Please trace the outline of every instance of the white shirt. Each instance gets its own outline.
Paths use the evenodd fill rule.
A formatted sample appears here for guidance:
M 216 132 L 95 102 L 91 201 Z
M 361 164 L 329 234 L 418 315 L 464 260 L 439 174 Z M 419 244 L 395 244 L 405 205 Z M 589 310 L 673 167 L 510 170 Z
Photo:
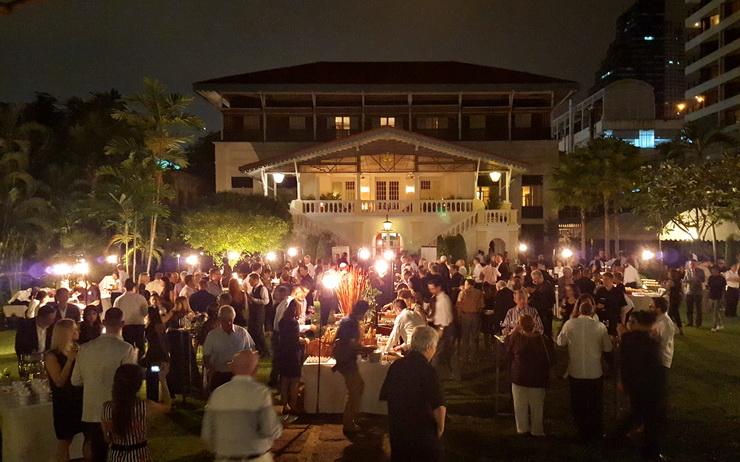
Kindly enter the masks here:
M 36 331 L 38 340 L 38 352 L 45 352 L 47 348 L 46 342 L 47 336 L 46 337 L 47 328 L 42 328 L 35 322 L 36 327 Z
M 425 326 L 426 322 L 425 318 L 413 310 L 405 309 L 394 319 L 394 325 L 389 337 L 385 350 L 387 352 L 391 351 L 399 342 L 399 339 L 403 340 L 405 346 L 410 344 L 413 332 L 416 327 Z
M 80 346 L 80 348 L 71 377 L 71 383 L 76 386 L 83 386 L 83 405 L 82 422 L 101 422 L 103 404 L 112 399 L 112 390 L 115 372 L 121 364 L 136 364 L 136 352 L 134 348 L 120 337 L 112 334 L 104 334 L 99 337 Z
M 661 348 L 661 361 L 663 366 L 667 368 L 671 368 L 674 351 L 674 338 L 676 329 L 674 323 L 666 313 L 663 313 L 658 316 L 653 327 L 654 332 L 659 336 Z
M 100 281 L 99 286 L 101 297 L 100 299 L 111 298 L 111 292 L 115 291 L 120 290 L 120 282 L 111 275 L 107 275 Z
M 230 381 L 214 390 L 210 397 L 204 413 L 201 436 L 205 443 L 216 455 L 216 459 L 232 457 L 234 458 L 251 456 L 268 452 L 271 448 L 274 440 L 281 436 L 282 428 L 274 409 L 270 390 L 249 376 L 234 376 Z
M 146 318 L 148 310 L 148 304 L 146 300 L 142 295 L 132 292 L 126 292 L 115 300 L 113 306 L 120 309 L 123 312 L 125 325 L 144 325 L 146 322 Z
M 146 284 L 145 290 L 152 294 L 156 292 L 159 296 L 162 294 L 165 288 L 165 282 L 161 279 L 156 279 Z
M 624 267 L 623 272 L 623 281 L 626 286 L 626 284 L 635 283 L 640 284 L 640 277 L 637 269 L 633 266 L 628 264 L 628 265 Z
M 183 296 L 189 299 L 196 291 L 198 290 L 189 286 L 185 285 L 180 291 L 177 296 Z
M 435 296 L 435 306 L 433 320 L 434 326 L 447 327 L 453 322 L 453 306 L 450 298 L 444 291 Z
M 473 270 L 472 274 L 475 281 L 480 281 L 480 275 L 483 269 L 483 267 L 480 263 L 476 263 L 476 264 Z
M 247 330 L 242 327 L 237 325 L 233 325 L 233 331 L 227 334 L 220 325 L 209 332 L 204 343 L 203 351 L 203 355 L 209 357 L 209 367 L 216 371 L 223 372 L 228 372 L 230 369 L 228 363 L 236 353 L 246 349 L 253 350 L 255 346 L 254 342 Z
M 130 277 L 128 272 L 124 269 L 120 269 L 122 270 L 118 270 L 119 280 L 121 284 L 125 283 L 126 280 Z
M 580 317 L 568 320 L 563 326 L 557 338 L 558 346 L 568 346 L 569 356 L 568 375 L 576 379 L 599 379 L 603 374 L 601 358 L 603 352 L 608 352 L 612 350 L 612 344 L 605 325 L 591 317 L 579 316 Z
M 276 307 L 275 316 L 273 327 L 275 332 L 279 331 L 279 322 L 282 318 L 287 308 L 290 303 L 294 298 L 292 296 L 288 296 Z M 302 301 L 298 301 L 299 306 L 298 321 L 300 325 L 305 323 L 305 315 L 307 304 L 306 300 Z
M 734 270 L 730 269 L 723 274 L 726 280 L 728 288 L 740 288 L 740 276 L 737 271 L 732 271 Z

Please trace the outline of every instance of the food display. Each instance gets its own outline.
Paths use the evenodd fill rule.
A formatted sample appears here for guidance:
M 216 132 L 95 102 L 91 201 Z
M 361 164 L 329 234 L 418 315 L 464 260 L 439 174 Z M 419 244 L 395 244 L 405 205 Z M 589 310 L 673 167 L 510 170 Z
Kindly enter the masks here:
M 361 344 L 364 346 L 377 346 L 376 328 L 371 325 L 366 325 L 363 331 L 364 332 L 361 339 Z
M 317 356 L 308 356 L 305 361 L 304 364 L 319 364 L 319 357 Z M 320 359 L 321 359 L 320 363 L 323 364 L 331 364 L 335 362 L 336 361 L 331 358 L 322 356 Z

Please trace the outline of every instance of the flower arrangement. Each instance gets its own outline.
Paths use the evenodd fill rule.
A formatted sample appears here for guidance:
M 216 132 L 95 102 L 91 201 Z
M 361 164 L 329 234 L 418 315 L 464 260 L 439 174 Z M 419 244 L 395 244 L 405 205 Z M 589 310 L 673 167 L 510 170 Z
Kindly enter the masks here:
M 375 300 L 375 294 L 367 275 L 360 267 L 352 267 L 352 268 L 342 272 L 340 280 L 336 290 L 337 297 L 341 309 L 344 315 L 347 316 L 356 302 L 362 299 L 368 301 L 373 307 Z

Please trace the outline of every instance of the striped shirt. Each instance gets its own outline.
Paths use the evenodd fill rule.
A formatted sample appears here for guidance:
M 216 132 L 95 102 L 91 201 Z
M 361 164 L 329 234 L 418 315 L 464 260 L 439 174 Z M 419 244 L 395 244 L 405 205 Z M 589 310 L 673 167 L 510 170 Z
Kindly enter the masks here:
M 108 453 L 108 462 L 146 462 L 151 460 L 148 447 L 145 445 L 146 441 L 146 401 L 138 400 L 134 405 L 129 430 L 123 436 L 112 432 L 109 436 L 111 444 Z M 113 418 L 113 402 L 109 401 L 103 404 L 102 421 L 112 422 Z M 129 448 L 136 445 L 143 447 Z
M 533 307 L 527 306 L 525 308 L 521 309 L 515 306 L 513 308 L 509 309 L 502 324 L 502 331 L 504 335 L 509 335 L 518 324 L 520 318 L 524 315 L 530 315 L 533 319 L 535 324 L 534 331 L 536 332 L 543 333 L 544 329 L 539 314 Z

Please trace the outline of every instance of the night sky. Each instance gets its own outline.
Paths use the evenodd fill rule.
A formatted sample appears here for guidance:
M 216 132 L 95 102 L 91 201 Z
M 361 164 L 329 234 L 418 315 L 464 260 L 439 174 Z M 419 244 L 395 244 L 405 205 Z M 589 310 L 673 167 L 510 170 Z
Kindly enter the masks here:
M 193 81 L 269 68 L 322 60 L 455 60 L 539 73 L 578 81 L 586 90 L 593 82 L 593 75 L 614 36 L 615 19 L 633 0 L 473 0 L 381 1 L 270 0 L 261 1 L 215 0 L 39 0 L 17 6 L 10 15 L 0 16 L 0 101 L 27 101 L 39 90 L 62 98 L 115 88 L 125 94 L 137 90 L 144 75 L 158 78 L 175 91 L 191 94 Z M 211 129 L 216 127 L 216 112 L 199 100 L 194 110 L 206 119 Z

